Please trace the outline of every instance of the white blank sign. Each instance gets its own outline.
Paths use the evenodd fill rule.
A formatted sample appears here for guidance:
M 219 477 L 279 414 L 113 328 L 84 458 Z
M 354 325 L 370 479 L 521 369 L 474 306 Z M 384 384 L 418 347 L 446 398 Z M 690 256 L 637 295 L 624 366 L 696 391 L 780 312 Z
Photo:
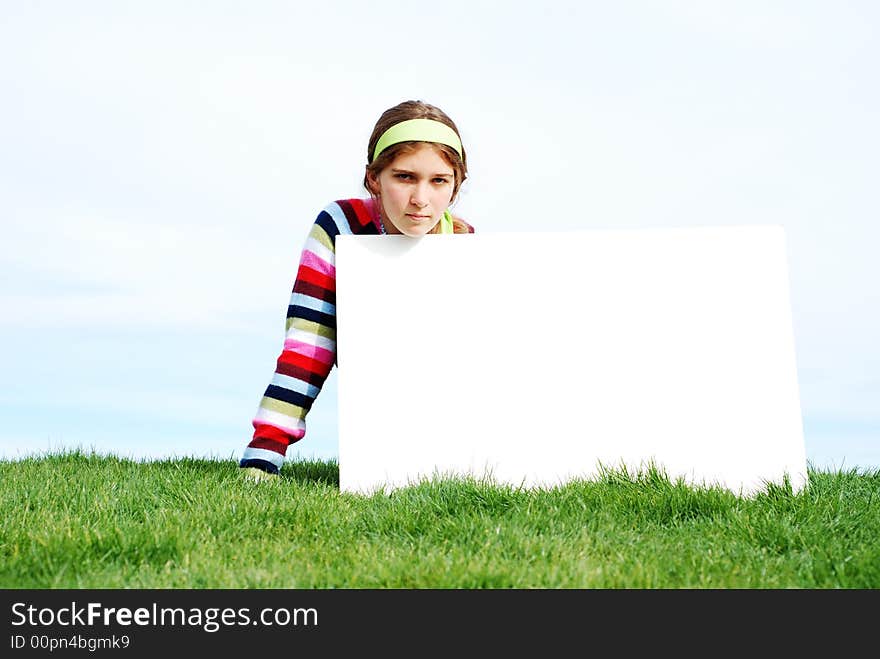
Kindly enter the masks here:
M 550 487 L 597 476 L 605 466 L 640 471 L 652 464 L 693 485 L 718 485 L 747 496 L 788 478 L 796 491 L 804 486 L 807 472 L 795 358 L 784 230 L 777 226 L 720 227 L 424 236 L 338 236 L 337 241 L 338 402 L 340 490 L 363 493 L 385 491 L 436 477 L 469 476 L 524 487 Z

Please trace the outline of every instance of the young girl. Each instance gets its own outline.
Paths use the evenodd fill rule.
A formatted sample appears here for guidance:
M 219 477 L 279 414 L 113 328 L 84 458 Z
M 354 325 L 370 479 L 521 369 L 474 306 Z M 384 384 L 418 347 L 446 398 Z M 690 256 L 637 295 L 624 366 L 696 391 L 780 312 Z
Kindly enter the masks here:
M 466 155 L 456 125 L 442 110 L 421 101 L 406 101 L 385 111 L 376 123 L 369 140 L 364 185 L 371 197 L 334 201 L 319 214 L 307 238 L 287 312 L 286 336 L 273 378 L 265 392 L 253 421 L 254 433 L 242 456 L 239 466 L 256 479 L 277 475 L 284 462 L 287 446 L 303 438 L 306 429 L 305 418 L 336 360 L 335 239 L 340 234 L 402 234 L 412 237 L 420 237 L 430 233 L 473 233 L 473 227 L 448 211 L 467 175 Z

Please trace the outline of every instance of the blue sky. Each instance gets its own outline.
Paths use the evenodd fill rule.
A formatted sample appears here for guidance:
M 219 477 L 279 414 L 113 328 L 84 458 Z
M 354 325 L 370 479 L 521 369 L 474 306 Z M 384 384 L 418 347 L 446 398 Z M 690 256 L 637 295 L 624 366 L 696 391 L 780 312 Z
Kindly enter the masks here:
M 250 435 L 250 422 L 281 345 L 286 303 L 303 240 L 318 210 L 332 199 L 360 195 L 367 137 L 380 112 L 402 100 L 418 97 L 444 108 L 460 125 L 471 169 L 455 211 L 486 232 L 781 223 L 786 228 L 798 373 L 808 459 L 818 466 L 880 467 L 880 266 L 874 253 L 880 240 L 877 194 L 880 100 L 876 77 L 880 9 L 872 2 L 449 2 L 438 4 L 375 2 L 102 2 L 3 3 L 0 13 L 0 215 L 4 237 L 0 250 L 1 457 L 76 446 L 137 457 L 192 455 L 237 458 Z M 308 435 L 289 455 L 336 456 L 336 380 L 333 374 L 310 415 Z

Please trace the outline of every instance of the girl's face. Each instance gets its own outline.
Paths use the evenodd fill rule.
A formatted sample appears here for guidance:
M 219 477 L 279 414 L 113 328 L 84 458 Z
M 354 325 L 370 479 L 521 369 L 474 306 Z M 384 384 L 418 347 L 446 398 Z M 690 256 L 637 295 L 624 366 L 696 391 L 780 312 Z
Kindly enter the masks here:
M 378 196 L 381 216 L 387 233 L 419 237 L 429 232 L 438 222 L 451 201 L 454 187 L 454 170 L 432 145 L 426 143 L 418 145 L 414 151 L 399 155 L 376 176 L 368 174 L 373 192 Z

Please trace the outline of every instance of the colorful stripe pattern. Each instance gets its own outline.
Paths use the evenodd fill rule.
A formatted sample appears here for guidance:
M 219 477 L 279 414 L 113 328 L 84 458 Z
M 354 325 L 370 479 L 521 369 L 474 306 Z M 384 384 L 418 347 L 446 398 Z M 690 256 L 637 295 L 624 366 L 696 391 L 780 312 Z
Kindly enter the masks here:
M 284 462 L 287 446 L 303 438 L 306 430 L 306 416 L 336 361 L 336 320 L 335 239 L 340 234 L 375 235 L 380 233 L 379 217 L 372 199 L 349 199 L 332 202 L 319 214 L 311 229 L 303 249 L 287 312 L 285 341 L 271 381 L 264 393 L 253 421 L 254 433 L 241 458 L 240 467 L 256 467 L 277 474 Z
M 335 264 L 335 238 L 341 234 L 379 234 L 378 218 L 372 200 L 350 199 L 336 201 L 327 206 L 318 216 L 310 231 L 303 249 L 287 312 L 284 344 L 273 376 L 261 400 L 253 422 L 254 434 L 240 461 L 240 467 L 253 466 L 276 474 L 283 464 L 287 446 L 301 439 L 306 431 L 306 416 L 335 362 L 336 349 Z

